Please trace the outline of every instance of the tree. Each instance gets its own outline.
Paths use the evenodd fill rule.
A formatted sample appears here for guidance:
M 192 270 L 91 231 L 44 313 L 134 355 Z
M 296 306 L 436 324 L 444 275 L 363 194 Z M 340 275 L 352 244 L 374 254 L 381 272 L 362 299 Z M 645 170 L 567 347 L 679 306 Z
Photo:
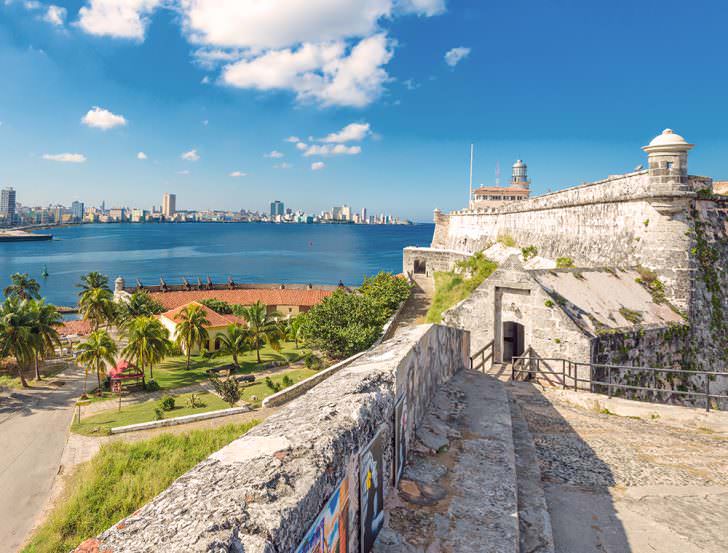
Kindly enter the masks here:
M 115 310 L 113 299 L 113 294 L 107 289 L 100 287 L 96 287 L 83 292 L 80 298 L 79 305 L 80 311 L 84 320 L 89 320 L 94 331 L 104 324 L 110 323 L 114 320 Z
M 239 384 L 233 377 L 229 377 L 223 380 L 216 377 L 211 377 L 210 380 L 216 392 L 225 402 L 229 404 L 231 408 L 239 401 L 241 396 Z
M 80 296 L 91 290 L 100 288 L 110 291 L 108 277 L 98 272 L 91 272 L 82 276 L 79 286 L 81 289 Z
M 294 317 L 290 318 L 286 321 L 285 330 L 286 339 L 295 341 L 295 347 L 297 350 L 299 346 L 299 342 L 302 338 L 302 328 L 304 319 L 303 314 L 299 314 Z
M 99 391 L 101 390 L 101 372 L 105 369 L 106 365 L 114 365 L 116 361 L 115 357 L 117 352 L 117 348 L 116 344 L 106 330 L 95 330 L 89 336 L 87 340 L 77 346 L 77 359 L 79 363 L 85 367 L 84 396 L 86 393 L 86 380 L 89 370 L 96 371 Z
M 365 278 L 363 283 L 359 290 L 363 294 L 368 296 L 379 306 L 383 309 L 385 321 L 409 296 L 411 289 L 411 284 L 407 279 L 401 276 L 397 276 L 387 272 L 381 272 L 372 277 Z
M 63 324 L 63 318 L 54 305 L 46 304 L 44 300 L 30 302 L 30 307 L 32 322 L 32 334 L 34 338 L 34 344 L 35 380 L 41 380 L 39 368 L 40 361 L 60 345 L 60 337 L 57 328 Z
M 126 326 L 126 336 L 128 343 L 122 352 L 126 359 L 135 362 L 142 371 L 148 366 L 150 371 L 150 378 L 153 379 L 153 366 L 162 361 L 170 350 L 169 331 L 155 316 L 140 316 Z
M 142 290 L 138 290 L 133 292 L 127 301 L 122 301 L 117 304 L 117 310 L 116 319 L 122 327 L 131 324 L 137 317 L 147 317 L 160 314 L 165 310 L 162 304 L 155 300 L 146 292 Z
M 175 341 L 186 352 L 186 368 L 190 369 L 190 361 L 192 349 L 195 347 L 201 348 L 203 344 L 209 342 L 209 335 L 205 327 L 209 326 L 209 322 L 201 305 L 195 304 L 190 304 L 181 310 L 176 317 L 178 322 L 175 334 Z
M 283 332 L 278 322 L 281 315 L 277 312 L 268 313 L 265 305 L 259 301 L 250 306 L 237 306 L 235 314 L 244 317 L 247 323 L 250 336 L 251 345 L 255 348 L 257 357 L 257 362 L 261 364 L 260 349 L 266 344 L 276 351 L 280 351 L 280 341 L 283 335 Z
M 40 297 L 40 284 L 26 273 L 16 273 L 11 276 L 11 284 L 4 289 L 4 294 L 6 297 L 15 296 L 22 300 L 27 299 L 36 299 Z
M 231 355 L 233 360 L 234 367 L 239 367 L 238 357 L 250 349 L 251 345 L 250 334 L 246 327 L 238 323 L 235 323 L 228 326 L 225 334 L 219 336 L 221 347 L 221 353 Z
M 15 296 L 7 298 L 0 309 L 0 358 L 11 356 L 16 360 L 17 373 L 23 388 L 29 387 L 23 373 L 24 369 L 31 363 L 35 355 L 33 329 L 33 318 L 28 301 Z

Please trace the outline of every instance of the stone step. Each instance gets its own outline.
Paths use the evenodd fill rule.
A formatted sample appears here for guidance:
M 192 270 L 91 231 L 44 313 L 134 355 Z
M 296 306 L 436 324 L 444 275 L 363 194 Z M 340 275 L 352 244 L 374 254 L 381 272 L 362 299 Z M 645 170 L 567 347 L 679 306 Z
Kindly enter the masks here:
M 541 480 L 541 475 L 535 446 L 528 426 L 517 403 L 509 392 L 509 398 L 517 479 L 517 494 L 520 553 L 554 553 L 555 549 L 554 544 L 550 516 Z

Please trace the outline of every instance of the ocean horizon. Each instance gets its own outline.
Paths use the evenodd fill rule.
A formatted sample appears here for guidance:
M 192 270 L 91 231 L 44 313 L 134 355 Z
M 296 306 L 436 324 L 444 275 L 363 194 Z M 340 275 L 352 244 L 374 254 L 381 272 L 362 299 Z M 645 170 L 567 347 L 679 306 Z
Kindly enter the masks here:
M 13 273 L 27 273 L 41 284 L 41 295 L 55 305 L 71 306 L 76 305 L 80 276 L 93 270 L 108 275 L 111 285 L 118 276 L 124 277 L 127 286 L 135 286 L 137 278 L 144 285 L 158 285 L 162 277 L 169 284 L 181 283 L 184 277 L 193 284 L 200 278 L 204 282 L 208 276 L 215 282 L 226 282 L 230 276 L 238 283 L 295 283 L 359 285 L 365 277 L 383 270 L 398 273 L 402 270 L 402 249 L 406 246 L 430 246 L 435 224 L 427 223 L 408 225 L 324 225 L 245 223 L 207 223 L 203 224 L 98 224 L 61 227 L 48 230 L 55 236 L 51 242 L 0 243 L 0 271 L 4 288 Z M 41 276 L 45 267 L 49 277 Z

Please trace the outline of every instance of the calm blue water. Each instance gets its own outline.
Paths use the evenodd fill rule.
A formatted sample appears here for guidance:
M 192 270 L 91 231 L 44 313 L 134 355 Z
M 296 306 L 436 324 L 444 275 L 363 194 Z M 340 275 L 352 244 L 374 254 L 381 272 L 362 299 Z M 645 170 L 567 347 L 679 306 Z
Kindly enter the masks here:
M 230 276 L 237 282 L 337 284 L 341 279 L 345 284 L 358 285 L 364 276 L 384 270 L 400 273 L 402 265 L 402 248 L 409 245 L 429 246 L 435 225 L 425 224 L 408 226 L 226 224 L 110 224 L 77 226 L 53 229 L 54 241 L 30 243 L 0 243 L 0 278 L 4 287 L 13 272 L 27 272 L 41 283 L 43 295 L 51 302 L 60 305 L 75 305 L 78 290 L 76 286 L 81 275 L 91 271 L 98 271 L 109 276 L 111 281 L 121 274 L 131 286 L 138 277 L 145 285 L 157 285 L 161 275 L 169 283 L 181 282 L 183 275 L 192 282 L 209 275 L 215 282 L 224 281 Z M 41 274 L 44 264 L 48 267 L 49 277 L 43 280 Z

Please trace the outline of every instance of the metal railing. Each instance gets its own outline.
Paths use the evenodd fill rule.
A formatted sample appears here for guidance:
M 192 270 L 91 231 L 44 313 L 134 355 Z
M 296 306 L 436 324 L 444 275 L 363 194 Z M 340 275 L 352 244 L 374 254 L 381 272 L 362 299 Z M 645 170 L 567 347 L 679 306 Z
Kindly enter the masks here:
M 483 372 L 486 372 L 486 361 L 493 359 L 493 349 L 494 341 L 492 340 L 484 346 L 479 350 L 470 356 L 470 369 L 475 370 L 482 369 Z M 478 363 L 476 366 L 476 359 Z
M 592 392 L 606 395 L 610 398 L 615 395 L 622 395 L 628 399 L 634 399 L 654 403 L 667 403 L 674 397 L 690 396 L 704 399 L 706 411 L 711 411 L 711 401 L 715 400 L 717 410 L 722 408 L 720 400 L 724 400 L 723 410 L 728 406 L 728 393 L 711 392 L 711 383 L 719 378 L 728 379 L 728 373 L 711 371 L 687 370 L 634 366 L 577 362 L 562 358 L 547 358 L 539 357 L 529 348 L 522 356 L 514 357 L 511 372 L 511 380 L 515 381 L 519 375 L 534 376 L 548 376 L 564 389 L 587 389 Z M 702 389 L 681 389 L 661 387 L 657 377 L 664 374 L 677 376 L 684 381 L 696 377 L 702 377 L 698 384 Z M 628 384 L 618 380 L 625 372 L 632 372 L 628 376 L 644 379 L 649 385 Z M 642 392 L 643 397 L 627 397 L 627 391 Z M 718 390 L 728 390 L 727 383 Z

